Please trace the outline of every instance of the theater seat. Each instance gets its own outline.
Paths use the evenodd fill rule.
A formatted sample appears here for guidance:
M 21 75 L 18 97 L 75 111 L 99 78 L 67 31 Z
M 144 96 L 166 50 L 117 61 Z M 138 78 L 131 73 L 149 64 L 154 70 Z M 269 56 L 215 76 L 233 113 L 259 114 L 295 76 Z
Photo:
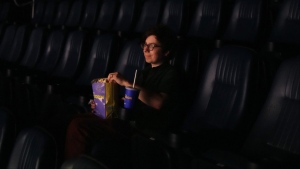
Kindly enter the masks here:
M 57 146 L 55 141 L 51 135 L 45 130 L 41 128 L 37 127 L 30 128 L 24 129 L 18 134 L 12 153 L 10 157 L 8 166 L 7 168 L 11 169 L 15 168 L 22 169 L 36 168 L 34 169 L 53 169 L 57 168 Z
M 1 107 L 0 110 L 0 167 L 2 168 L 6 168 L 7 162 L 8 164 L 9 157 L 13 147 L 13 142 L 15 141 L 16 133 L 16 124 L 14 116 L 8 109 Z
M 61 169 L 109 169 L 109 168 L 100 162 L 93 158 L 89 156 L 85 155 L 81 155 L 81 156 L 76 158 L 67 160 L 62 164 Z
M 55 15 L 53 19 L 53 25 L 57 27 L 62 26 L 64 25 L 67 19 L 71 4 L 71 2 L 67 0 L 62 1 L 58 2 L 56 13 L 53 15 Z
M 126 33 L 130 32 L 132 29 L 134 25 L 132 24 L 135 22 L 137 15 L 138 4 L 136 3 L 139 1 L 133 0 L 120 0 L 119 3 L 120 3 L 119 6 L 117 14 L 112 30 L 117 31 L 120 33 L 118 34 Z
M 300 167 L 299 163 L 300 155 L 299 139 L 300 134 L 298 129 L 300 124 L 299 120 L 300 112 L 300 78 L 300 57 L 298 56 L 287 60 L 281 65 L 273 81 L 271 89 L 264 105 L 243 147 L 239 153 L 236 153 L 228 151 L 222 151 L 217 149 L 213 149 L 202 155 L 203 156 L 226 168 L 249 168 L 256 169 L 260 168 L 289 169 L 295 169 Z M 203 168 L 200 164 L 198 168 Z
M 192 13 L 191 20 L 190 24 L 187 31 L 187 35 L 188 37 L 206 39 L 213 40 L 219 38 L 220 34 L 221 26 L 223 22 L 221 21 L 225 18 L 221 17 L 223 16 L 224 1 L 216 0 L 201 0 L 203 1 L 198 1 L 195 5 L 195 12 Z
M 140 46 L 139 39 L 135 39 L 133 40 L 129 40 L 124 43 L 120 52 L 120 56 L 119 56 L 115 66 L 114 70 L 123 74 L 125 76 L 124 77 L 133 82 L 135 71 L 136 70 L 142 70 L 145 66 L 146 64 L 144 58 L 143 51 Z
M 117 13 L 118 8 L 117 7 L 117 1 L 115 0 L 103 0 L 102 3 L 102 4 L 98 12 L 96 20 L 94 26 L 97 30 L 102 30 L 107 31 L 111 30 L 113 23 L 114 25 L 116 15 Z
M 135 27 L 135 32 L 142 33 L 148 29 L 158 24 L 161 19 L 162 9 L 163 11 L 163 5 L 162 1 L 158 0 L 147 0 L 143 2 L 142 9 Z
M 235 0 L 233 8 L 229 22 L 221 39 L 222 39 L 224 44 L 230 44 L 234 43 L 237 44 L 241 44 L 245 46 L 251 47 L 255 49 L 260 49 L 266 37 L 265 30 L 265 26 L 266 26 L 264 21 L 267 13 L 265 6 L 265 1 L 259 0 Z
M 183 0 L 167 0 L 165 6 L 164 4 L 164 9 L 162 14 L 161 23 L 162 23 L 170 27 L 175 34 L 175 35 L 180 36 L 183 34 L 183 31 L 185 27 L 187 19 L 187 8 L 188 4 L 187 1 Z
M 95 0 L 88 0 L 86 4 L 82 15 L 83 15 L 82 19 L 81 20 L 80 26 L 88 29 L 93 27 L 91 26 L 93 26 L 100 7 L 101 5 L 101 1 Z
M 192 105 L 186 108 L 187 117 L 181 129 L 185 132 L 178 131 L 166 136 L 165 140 L 157 140 L 158 143 L 153 144 L 163 145 L 163 152 L 171 154 L 166 156 L 174 158 L 167 159 L 170 162 L 165 164 L 173 163 L 173 167 L 185 163 L 185 158 L 181 158 L 182 152 L 185 149 L 190 155 L 197 156 L 211 147 L 218 147 L 222 149 L 230 149 L 234 150 L 239 149 L 243 142 L 248 130 L 248 126 L 251 122 L 249 116 L 252 112 L 251 108 L 252 100 L 251 92 L 253 80 L 252 80 L 254 59 L 257 53 L 248 48 L 237 46 L 225 46 L 214 51 L 209 58 L 205 68 L 203 76 L 201 76 L 200 83 L 195 91 L 195 99 L 191 99 Z M 136 159 L 140 158 L 139 154 L 147 154 L 147 149 L 140 148 L 135 150 Z M 140 164 L 140 168 L 150 165 L 147 160 L 145 164 Z M 161 167 L 162 163 L 156 163 L 157 166 Z M 142 145 L 138 139 L 139 144 L 134 147 Z M 147 142 L 143 145 L 147 147 Z M 135 160 L 138 164 L 140 160 Z M 167 149 L 173 147 L 170 151 Z

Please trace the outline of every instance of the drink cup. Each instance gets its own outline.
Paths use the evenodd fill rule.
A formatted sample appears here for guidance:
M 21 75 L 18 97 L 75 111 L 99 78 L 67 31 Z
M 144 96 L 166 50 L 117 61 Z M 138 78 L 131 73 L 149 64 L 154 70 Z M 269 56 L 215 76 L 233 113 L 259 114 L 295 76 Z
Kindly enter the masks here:
M 138 89 L 130 87 L 125 87 L 125 95 L 124 104 L 124 108 L 128 109 L 132 109 L 133 108 L 136 101 L 138 99 L 139 91 Z

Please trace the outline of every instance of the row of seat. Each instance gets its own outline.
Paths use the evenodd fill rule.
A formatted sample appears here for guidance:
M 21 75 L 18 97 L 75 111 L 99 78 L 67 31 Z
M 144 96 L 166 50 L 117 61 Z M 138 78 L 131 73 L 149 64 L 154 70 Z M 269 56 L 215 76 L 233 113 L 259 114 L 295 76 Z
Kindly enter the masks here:
M 188 115 L 183 127 L 184 132 L 171 133 L 167 141 L 156 140 L 142 137 L 135 137 L 134 151 L 133 153 L 135 168 L 167 168 L 171 169 L 175 168 L 210 169 L 226 168 L 235 169 L 256 169 L 260 168 L 293 169 L 299 168 L 299 129 L 298 131 L 300 107 L 299 92 L 300 58 L 299 56 L 288 59 L 282 63 L 277 73 L 268 96 L 264 101 L 264 105 L 257 110 L 253 110 L 249 98 L 253 91 L 250 86 L 251 80 L 248 74 L 254 70 L 249 69 L 249 63 L 255 63 L 251 61 L 252 55 L 244 49 L 224 48 L 214 54 L 209 60 L 206 71 L 198 90 L 193 106 L 187 109 Z
M 257 119 L 250 133 L 246 131 L 249 126 L 249 115 L 254 112 L 249 110 L 249 102 L 251 104 L 249 97 L 251 90 L 251 76 L 253 60 L 253 51 L 242 47 L 227 46 L 215 51 L 210 58 L 203 77 L 200 84 L 196 99 L 191 109 L 186 110 L 190 112 L 184 127 L 185 130 L 191 132 L 192 139 L 188 141 L 187 145 L 191 148 L 189 153 L 192 153 L 193 163 L 189 163 L 174 155 L 170 148 L 180 148 L 179 144 L 171 144 L 169 148 L 158 151 L 161 152 L 154 157 L 152 152 L 165 146 L 165 143 L 161 143 L 152 139 L 148 141 L 143 138 L 136 137 L 133 159 L 134 167 L 139 168 L 175 168 L 180 166 L 186 168 L 191 165 L 196 168 L 214 167 L 218 168 L 214 163 L 210 163 L 205 160 L 214 161 L 219 165 L 224 165 L 231 168 L 237 168 L 249 166 L 259 167 L 263 166 L 268 167 L 274 166 L 278 168 L 297 168 L 297 161 L 299 160 L 297 138 L 298 130 L 294 130 L 297 126 L 297 117 L 299 113 L 299 84 L 300 62 L 299 57 L 292 58 L 284 62 L 279 70 L 274 82 L 268 98 Z M 25 139 L 18 138 L 13 152 L 11 158 L 10 166 L 23 165 L 22 160 L 26 160 L 26 156 L 22 156 L 21 154 L 33 153 L 32 159 L 32 163 L 24 163 L 26 168 L 28 164 L 35 164 L 34 156 L 40 157 L 39 166 L 55 167 L 57 158 L 57 154 L 53 151 L 57 150 L 53 140 L 43 130 L 34 128 L 27 134 L 28 130 L 24 130 L 19 135 Z M 240 151 L 250 157 L 250 162 L 242 156 L 231 154 L 231 150 Z M 48 152 L 42 155 L 33 151 L 36 147 L 31 147 L 34 143 L 33 141 L 37 141 L 41 147 L 35 150 Z M 67 162 L 62 166 L 77 167 L 68 163 L 83 164 L 76 160 L 65 161 Z M 1 118 L 3 123 L 10 122 L 7 118 Z M 198 110 L 202 110 L 201 106 L 208 107 L 202 113 Z M 100 160 L 96 158 L 90 162 L 100 165 L 95 159 Z M 25 144 L 32 137 L 37 139 Z M 6 136 L 12 136 L 11 133 L 2 133 Z M 55 147 L 50 148 L 43 144 L 49 144 Z M 90 158 L 82 157 L 84 162 Z M 165 155 L 163 152 L 171 153 L 172 155 Z M 18 164 L 14 161 L 22 158 Z M 207 80 L 215 76 L 215 80 Z M 8 129 L 12 131 L 13 127 L 11 125 Z M 237 159 L 244 159 L 241 161 L 234 161 Z M 43 164 L 42 159 L 48 164 Z M 223 95 L 227 99 L 222 99 Z M 210 101 L 205 104 L 205 100 Z M 149 158 L 147 154 L 152 154 Z M 159 161 L 154 163 L 155 159 Z M 147 149 L 154 146 L 155 148 Z M 219 70 L 227 70 L 224 72 Z M 4 110 L 0 112 L 8 112 Z M 170 141 L 178 141 L 173 139 Z M 244 143 L 243 147 L 240 143 Z M 169 158 L 177 158 L 174 160 Z M 101 167 L 105 168 L 105 164 Z M 295 118 L 288 118 L 291 116 Z
M 68 104 L 74 103 L 86 106 L 88 100 L 91 96 L 90 82 L 93 78 L 104 77 L 111 71 L 119 71 L 129 78 L 133 78 L 134 71 L 142 69 L 145 65 L 139 41 L 135 36 L 130 38 L 125 36 L 121 37 L 114 33 L 97 33 L 88 29 L 78 29 L 78 25 L 71 29 L 51 28 L 45 27 L 34 18 L 33 23 L 39 23 L 34 26 L 30 24 L 8 24 L 2 33 L 0 48 L 0 53 L 2 74 L 1 83 L 2 87 L 1 104 L 12 109 L 17 118 L 18 132 L 25 127 L 37 124 L 47 127 L 57 138 L 59 149 L 59 157 L 62 153 L 64 130 L 72 114 L 65 113 L 74 110 L 66 108 Z M 260 60 L 265 55 L 251 50 L 243 47 L 226 46 L 230 44 L 249 46 L 243 40 L 248 35 L 255 36 L 246 32 L 257 32 L 244 28 L 233 27 L 229 41 L 235 41 L 235 43 L 226 43 L 219 49 L 204 47 L 205 41 L 193 40 L 179 41 L 177 56 L 170 62 L 183 72 L 183 78 L 188 91 L 185 97 L 189 105 L 200 102 L 205 98 L 193 99 L 199 95 L 211 96 L 212 101 L 228 100 L 220 107 L 215 104 L 203 102 L 203 105 L 191 106 L 195 110 L 192 118 L 187 122 L 195 125 L 187 127 L 196 131 L 206 126 L 220 128 L 239 129 L 242 134 L 236 138 L 243 140 L 247 135 L 250 126 L 256 118 L 256 110 L 260 108 L 260 103 L 254 102 L 244 105 L 247 99 L 258 98 L 256 94 L 260 94 L 261 86 L 256 89 L 257 82 L 255 81 L 248 85 L 254 87 L 250 93 L 255 97 L 249 97 L 245 89 L 233 75 L 246 72 L 247 66 L 232 66 L 244 60 L 238 56 L 251 55 L 252 59 L 259 61 L 251 61 L 254 65 L 254 79 L 267 80 L 260 75 L 264 73 L 258 64 L 267 64 L 265 68 L 274 65 Z M 280 14 L 272 32 L 277 38 L 273 39 L 275 46 L 274 50 L 282 52 L 281 57 L 290 57 L 297 53 L 297 48 L 286 48 L 297 46 L 297 34 L 288 34 L 297 27 L 297 14 L 297 10 L 291 10 L 299 6 L 299 1 L 293 0 L 285 0 L 279 14 Z M 254 24 L 259 17 L 250 14 L 256 5 L 260 6 L 260 1 L 236 0 L 234 4 L 239 4 L 232 9 L 241 9 L 239 19 L 230 21 L 237 25 L 242 26 Z M 224 1 L 204 1 L 200 1 L 197 9 L 205 9 L 209 17 L 206 22 L 212 22 L 215 16 L 219 17 L 219 13 L 210 13 L 210 9 L 216 9 L 209 5 L 221 5 Z M 213 29 L 205 22 L 199 18 L 205 29 L 195 28 L 196 33 L 194 37 L 199 34 L 208 35 Z M 155 19 L 142 19 L 135 24 L 140 26 L 141 31 L 151 25 L 150 21 L 154 24 Z M 199 119 L 197 109 L 204 105 L 206 103 L 208 114 L 203 112 L 204 118 L 199 120 L 203 122 L 203 126 L 198 127 Z M 121 17 L 117 30 L 123 32 L 128 30 L 128 20 Z M 145 6 L 145 15 L 135 15 L 147 18 L 148 14 L 158 14 L 148 12 L 156 10 Z M 215 90 L 195 90 L 200 86 L 210 86 L 214 84 Z M 241 129 L 239 123 L 244 120 L 244 109 L 248 112 L 246 117 L 250 117 Z M 171 19 L 167 23 L 176 28 L 177 19 Z M 208 65 L 210 74 L 206 76 L 201 74 Z M 59 3 L 67 3 L 76 4 L 81 1 L 61 1 Z M 74 16 L 69 14 L 67 20 L 75 22 Z M 275 55 L 271 53 L 267 61 L 273 61 Z M 153 4 L 149 2 L 161 3 L 161 1 L 146 1 L 142 4 Z M 227 110 L 228 115 L 220 114 L 219 110 Z M 220 59 L 206 59 L 212 54 Z M 235 135 L 237 133 L 226 132 L 227 137 Z M 250 111 L 246 106 L 254 105 L 254 109 Z M 119 5 L 125 4 L 132 1 L 120 1 Z M 84 23 L 93 17 L 89 17 L 80 21 Z M 215 76 L 216 84 L 212 83 L 211 78 Z M 231 101 L 228 96 L 237 97 Z M 229 109 L 233 104 L 237 109 Z M 245 80 L 251 77 L 246 76 L 241 78 Z M 211 66 L 211 62 L 220 64 Z M 224 58 L 227 55 L 235 57 Z M 236 116 L 228 114 L 235 112 Z M 241 20 L 246 17 L 247 22 Z M 109 1 L 102 1 L 102 3 L 115 1 Z M 269 83 L 274 79 L 270 77 Z M 203 51 L 207 52 L 204 57 Z M 287 52 L 293 53 L 288 56 Z M 178 1 L 167 1 L 169 3 Z M 207 80 L 201 81 L 204 77 Z M 195 0 L 193 4 L 198 4 Z M 255 5 L 250 5 L 252 1 Z M 62 23 L 67 23 L 65 19 Z M 219 72 L 214 72 L 215 68 Z M 104 18 L 103 22 L 108 21 Z

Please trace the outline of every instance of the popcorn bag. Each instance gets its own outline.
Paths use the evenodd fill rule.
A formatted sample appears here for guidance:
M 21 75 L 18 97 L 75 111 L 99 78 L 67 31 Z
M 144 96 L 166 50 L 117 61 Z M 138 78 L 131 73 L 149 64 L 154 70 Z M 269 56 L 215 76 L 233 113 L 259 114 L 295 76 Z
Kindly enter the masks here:
M 95 112 L 96 115 L 103 119 L 112 118 L 116 113 L 118 109 L 118 101 L 119 103 L 118 94 L 118 88 L 119 90 L 117 83 L 109 83 L 106 78 L 98 78 L 100 79 L 96 79 L 92 80 L 92 87 L 94 99 L 96 105 Z

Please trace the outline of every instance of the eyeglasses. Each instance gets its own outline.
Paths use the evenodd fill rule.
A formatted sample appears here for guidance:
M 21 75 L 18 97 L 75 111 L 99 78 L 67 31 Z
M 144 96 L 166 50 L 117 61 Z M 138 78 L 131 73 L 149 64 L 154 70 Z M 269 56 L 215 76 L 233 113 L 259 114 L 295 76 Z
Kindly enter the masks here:
M 141 46 L 142 49 L 146 49 L 145 48 L 149 49 L 149 51 L 151 51 L 156 47 L 162 47 L 153 43 L 148 44 L 144 43 L 142 43 Z

